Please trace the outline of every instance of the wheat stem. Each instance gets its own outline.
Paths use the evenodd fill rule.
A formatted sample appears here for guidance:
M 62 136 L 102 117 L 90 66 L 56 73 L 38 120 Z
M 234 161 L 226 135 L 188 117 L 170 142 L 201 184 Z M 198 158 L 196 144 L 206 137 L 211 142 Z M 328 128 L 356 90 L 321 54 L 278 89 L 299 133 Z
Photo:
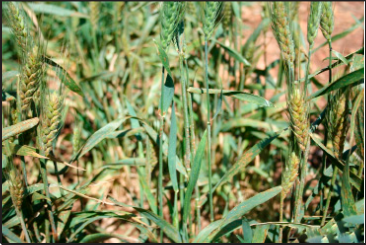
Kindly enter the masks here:
M 332 49 L 331 38 L 328 42 L 329 48 L 329 58 L 330 56 L 329 63 L 329 73 L 328 82 L 329 84 L 332 83 Z M 327 154 L 323 154 L 322 161 L 322 174 L 324 177 L 326 166 Z M 323 205 L 324 189 L 322 189 L 320 203 L 320 209 L 324 211 L 323 212 L 327 213 L 328 208 L 326 208 L 323 210 Z M 326 126 L 325 128 L 324 145 L 327 146 L 328 140 L 328 129 Z M 329 105 L 330 103 L 329 96 L 327 96 L 327 104 Z M 319 183 L 321 188 L 322 183 Z
M 58 241 L 57 240 L 57 232 L 54 215 L 52 208 L 51 198 L 48 185 L 47 171 L 46 168 L 46 160 L 44 159 L 40 159 L 40 161 L 41 175 L 44 187 L 44 190 L 48 199 L 47 202 L 47 206 L 50 222 L 53 235 L 54 242 Z
M 159 142 L 159 166 L 158 187 L 158 192 L 159 212 L 159 216 L 163 218 L 163 134 L 164 120 L 165 112 L 163 111 L 164 99 L 164 67 L 162 67 L 162 71 L 161 90 L 160 109 L 160 113 L 161 113 L 160 117 Z M 160 242 L 163 242 L 163 232 L 161 229 L 160 236 Z
M 192 166 L 196 163 L 194 163 L 195 150 L 195 131 L 193 113 L 193 105 L 192 98 L 193 94 L 188 94 L 189 114 L 190 125 L 190 129 L 191 159 L 191 164 Z M 200 195 L 198 185 L 196 185 L 195 188 L 195 192 L 196 198 L 195 196 L 196 202 L 195 200 L 196 218 L 198 231 L 202 230 L 201 229 L 201 217 L 199 203 Z M 186 58 L 184 58 L 186 75 L 186 87 L 189 87 L 189 84 L 188 67 Z
M 280 200 L 280 218 L 279 222 L 283 222 L 283 214 L 284 204 L 284 200 L 285 198 L 283 193 L 281 193 Z M 282 226 L 280 227 L 279 236 L 278 243 L 282 243 L 283 237 L 283 230 Z
M 212 197 L 213 199 L 212 186 L 212 179 L 211 158 L 211 125 L 210 120 L 211 116 L 210 107 L 209 86 L 208 81 L 208 52 L 207 43 L 207 39 L 205 36 L 205 77 L 206 93 L 207 113 L 207 127 L 208 153 L 208 173 L 209 197 L 210 217 L 211 222 L 215 221 L 214 220 L 213 207 L 213 202 Z
M 332 192 L 333 192 L 337 175 L 338 171 L 338 168 L 335 166 L 334 165 L 333 173 L 331 181 L 331 183 L 327 198 L 326 205 L 324 210 L 322 219 L 321 224 L 321 226 L 324 226 L 326 220 L 327 214 L 330 204 Z
M 27 243 L 31 243 L 31 242 L 25 223 L 23 216 L 23 212 L 17 208 L 15 208 L 16 213 L 20 221 L 22 229 L 25 235 L 25 240 L 26 238 Z

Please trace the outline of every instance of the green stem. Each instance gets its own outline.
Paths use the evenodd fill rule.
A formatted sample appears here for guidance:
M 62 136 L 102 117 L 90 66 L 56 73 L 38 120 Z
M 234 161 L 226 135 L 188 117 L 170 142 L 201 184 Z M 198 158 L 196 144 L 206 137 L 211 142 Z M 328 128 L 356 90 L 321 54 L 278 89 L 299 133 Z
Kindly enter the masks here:
M 207 37 L 205 37 L 205 80 L 207 97 L 207 130 L 208 150 L 208 165 L 209 195 L 210 219 L 212 223 L 214 220 L 213 205 L 212 180 L 211 157 L 211 126 L 210 119 L 211 115 L 210 110 L 209 89 L 208 78 L 208 58 L 207 41 Z
M 332 49 L 331 40 L 329 40 L 329 55 L 330 59 L 329 60 L 329 77 L 328 84 L 332 83 Z M 327 213 L 327 209 L 323 210 L 323 204 L 324 190 L 322 187 L 322 183 L 319 183 L 321 189 L 322 189 L 320 197 L 320 209 L 324 211 L 323 212 L 325 211 L 325 215 Z M 322 174 L 324 177 L 325 173 L 326 167 L 327 154 L 323 154 L 322 161 Z M 327 127 L 325 127 L 324 145 L 327 146 L 328 138 L 328 132 Z M 327 103 L 329 106 L 330 102 L 329 98 L 330 99 L 328 95 L 326 95 L 327 97 Z
M 305 84 L 304 88 L 306 92 L 308 88 L 309 78 L 309 71 L 310 67 L 311 55 L 312 53 L 311 52 L 313 45 L 311 45 L 309 49 L 308 56 L 308 60 L 306 68 L 305 80 Z
M 334 189 L 334 187 L 337 175 L 338 169 L 338 168 L 334 166 L 333 174 L 332 176 L 330 188 L 329 190 L 327 199 L 325 208 L 323 214 L 322 220 L 321 222 L 321 226 L 324 226 L 326 219 L 327 214 L 330 204 L 332 192 Z
M 188 113 L 187 89 L 186 86 L 185 76 L 183 72 L 183 58 L 181 53 L 180 56 L 180 68 L 181 76 L 182 96 L 184 115 L 184 123 L 185 133 L 184 131 L 185 139 L 185 150 L 184 160 L 186 168 L 188 173 L 190 173 L 191 169 L 191 165 L 190 161 L 191 159 L 190 138 L 190 125 Z
M 52 209 L 51 197 L 49 191 L 47 175 L 46 164 L 46 160 L 44 159 L 40 159 L 41 171 L 41 175 L 44 186 L 44 190 L 48 199 L 47 202 L 47 207 L 51 225 L 53 236 L 54 240 L 57 241 L 57 233 L 54 216 Z
M 191 165 L 194 165 L 195 147 L 195 141 L 194 124 L 193 111 L 192 94 L 188 94 L 189 113 L 190 127 L 190 134 L 191 154 Z M 200 196 L 198 185 L 196 185 L 195 188 L 195 196 L 196 194 L 195 200 L 196 218 L 198 231 L 202 230 L 201 229 L 201 217 L 199 204 Z M 185 63 L 186 77 L 186 87 L 189 87 L 189 81 L 187 60 L 185 59 L 184 58 Z M 193 88 L 193 83 L 192 86 Z
M 42 240 L 39 230 L 37 221 L 36 220 L 33 224 L 33 227 L 36 238 L 38 243 L 41 243 L 42 241 Z
M 159 212 L 159 216 L 163 218 L 163 136 L 164 116 L 165 116 L 163 111 L 164 95 L 164 66 L 162 69 L 162 77 L 161 90 L 160 111 L 161 115 L 160 116 L 160 120 L 159 141 L 159 167 L 158 186 L 158 192 Z M 161 229 L 160 236 L 160 242 L 163 242 L 163 232 Z
M 309 148 L 310 148 L 308 143 L 309 137 L 306 143 L 307 144 L 306 148 L 304 152 L 300 151 L 302 154 L 301 164 L 300 177 L 299 192 L 297 193 L 295 209 L 295 222 L 300 222 L 302 217 L 300 214 L 301 209 L 305 207 L 302 206 L 302 200 L 305 182 L 305 177 L 307 169 L 307 161 L 309 152 Z M 305 80 L 305 84 L 304 88 L 305 92 L 305 95 L 307 95 L 308 86 L 309 78 L 309 72 L 311 57 L 311 52 L 313 45 L 311 45 L 309 49 L 308 56 L 308 60 L 306 68 Z M 293 70 L 291 74 L 295 74 L 293 72 Z M 305 119 L 309 121 L 309 118 Z
M 27 243 L 31 243 L 31 241 L 27 230 L 23 216 L 23 215 L 22 211 L 17 209 L 16 207 L 15 209 L 16 213 L 20 221 L 22 229 L 25 235 L 25 240 L 26 238 Z
M 44 226 L 46 239 L 46 243 L 50 243 L 51 241 L 50 236 L 51 238 L 49 228 L 50 224 L 48 219 L 45 219 L 45 224 Z
M 283 194 L 282 192 L 280 198 L 281 198 L 280 203 L 280 220 L 278 221 L 283 222 L 283 216 L 284 202 L 284 198 L 285 198 Z M 279 241 L 277 242 L 282 243 L 283 237 L 283 229 L 281 225 L 279 235 Z

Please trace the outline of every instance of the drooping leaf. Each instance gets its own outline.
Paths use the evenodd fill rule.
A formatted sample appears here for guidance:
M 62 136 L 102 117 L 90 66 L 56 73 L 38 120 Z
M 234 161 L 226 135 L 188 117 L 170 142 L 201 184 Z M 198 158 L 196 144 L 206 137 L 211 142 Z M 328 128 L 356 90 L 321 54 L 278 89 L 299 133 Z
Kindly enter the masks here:
M 14 155 L 23 156 L 29 156 L 39 158 L 48 159 L 48 158 L 40 154 L 38 149 L 25 145 L 20 145 L 8 142 L 9 148 L 3 146 L 2 149 L 4 154 L 8 156 Z
M 310 95 L 306 100 L 310 100 L 322 95 L 328 94 L 329 92 L 349 86 L 359 83 L 363 83 L 364 73 L 364 68 L 357 70 L 346 75 L 342 77 L 336 81 L 329 84 L 321 89 Z
M 244 92 L 238 91 L 227 90 L 215 89 L 209 89 L 209 94 L 221 94 L 221 93 L 225 96 L 229 96 L 233 97 L 242 101 L 250 102 L 258 105 L 266 107 L 273 106 L 271 102 L 267 100 L 262 97 Z M 191 93 L 202 94 L 206 94 L 206 90 L 201 88 L 197 88 L 191 87 L 186 90 Z
M 333 49 L 332 52 L 337 58 L 347 65 L 349 64 L 349 63 L 345 57 L 341 54 Z
M 334 155 L 320 140 L 311 133 L 309 135 L 312 140 L 331 158 L 333 163 L 342 171 L 343 171 L 344 167 L 344 163 L 342 162 L 337 158 Z M 350 173 L 351 179 L 350 177 L 350 182 L 356 189 L 360 191 L 360 187 L 362 183 L 362 181 L 352 170 Z
M 110 139 L 117 138 L 127 137 L 135 135 L 145 131 L 146 130 L 142 127 L 138 127 L 140 128 L 130 129 L 128 129 L 115 131 L 107 135 L 106 138 Z
M 211 233 L 208 237 L 206 241 L 209 242 L 220 232 L 220 230 L 228 224 L 236 220 L 241 219 L 241 217 L 254 208 L 272 198 L 281 192 L 282 188 L 281 186 L 278 186 L 273 188 L 266 191 L 262 192 L 247 200 L 241 203 L 235 207 L 223 218 L 221 220 L 219 227 Z
M 81 157 L 109 135 L 110 134 L 114 131 L 126 120 L 130 118 L 131 117 L 127 117 L 123 118 L 117 119 L 109 123 L 97 131 L 92 135 L 90 136 L 86 142 L 72 160 L 73 161 L 74 161 Z
M 37 117 L 23 121 L 11 126 L 3 128 L 2 131 L 2 141 L 3 141 L 9 138 L 24 132 L 38 125 L 39 121 L 39 118 Z
M 248 118 L 234 118 L 236 117 L 232 118 L 228 121 L 223 124 L 220 129 L 222 132 L 226 132 L 234 128 L 241 127 L 253 127 L 259 129 L 259 128 L 263 128 L 269 130 L 277 130 L 278 128 L 274 125 L 270 123 L 252 119 Z
M 227 51 L 229 55 L 239 62 L 243 63 L 246 66 L 251 66 L 250 62 L 245 59 L 242 55 L 233 49 L 220 42 L 219 41 L 214 39 L 214 41 Z
M 212 190 L 213 191 L 226 182 L 231 180 L 235 174 L 237 174 L 239 171 L 244 169 L 247 165 L 249 163 L 268 145 L 269 145 L 271 141 L 277 138 L 284 130 L 283 130 L 277 134 L 271 137 L 265 139 L 261 141 L 255 145 L 250 149 L 244 153 L 243 154 L 239 160 L 229 169 Z
M 59 72 L 58 73 L 60 77 L 61 82 L 65 84 L 65 86 L 69 88 L 72 91 L 82 96 L 83 96 L 83 92 L 79 85 L 75 82 L 65 69 L 54 61 L 49 58 L 45 56 L 43 56 L 45 62 L 53 67 L 57 68 Z
M 180 243 L 182 242 L 181 237 L 178 231 L 175 227 L 159 216 L 150 211 L 138 207 L 134 207 L 140 214 L 154 223 L 161 228 L 166 235 L 172 240 L 176 243 Z
M 199 233 L 195 238 L 193 242 L 194 243 L 201 243 L 205 242 L 208 237 L 214 230 L 218 228 L 221 223 L 221 220 L 218 220 L 211 223 L 207 226 L 201 231 Z
M 62 7 L 50 4 L 44 3 L 28 3 L 28 6 L 36 13 L 48 14 L 60 16 L 78 17 L 81 18 L 89 18 L 89 16 L 85 14 L 78 12 L 73 11 Z

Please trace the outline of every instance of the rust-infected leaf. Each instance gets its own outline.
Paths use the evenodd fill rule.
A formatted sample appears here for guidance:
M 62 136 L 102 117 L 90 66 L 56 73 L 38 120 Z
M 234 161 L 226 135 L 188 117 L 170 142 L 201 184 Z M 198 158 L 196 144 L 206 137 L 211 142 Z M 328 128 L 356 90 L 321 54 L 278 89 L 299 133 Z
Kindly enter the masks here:
M 9 138 L 24 132 L 36 126 L 39 122 L 39 118 L 37 117 L 35 118 L 34 118 L 20 122 L 14 125 L 4 128 L 3 127 L 2 134 L 2 141 L 3 141 Z
M 25 156 L 29 156 L 39 158 L 48 159 L 48 158 L 44 156 L 39 154 L 39 150 L 35 148 L 25 145 L 23 145 L 23 146 L 12 143 L 9 142 L 9 149 L 3 145 L 2 149 L 5 154 L 5 155 L 9 156 L 14 155 Z

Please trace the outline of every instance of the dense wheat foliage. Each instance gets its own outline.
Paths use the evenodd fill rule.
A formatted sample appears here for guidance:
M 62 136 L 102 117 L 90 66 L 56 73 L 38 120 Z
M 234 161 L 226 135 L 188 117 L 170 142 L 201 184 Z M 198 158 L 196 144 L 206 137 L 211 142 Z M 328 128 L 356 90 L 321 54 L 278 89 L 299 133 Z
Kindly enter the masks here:
M 91 242 L 122 243 L 234 243 L 364 242 L 364 49 L 362 40 L 364 19 L 357 9 L 360 3 L 336 2 L 2 2 L 2 243 L 87 243 Z

